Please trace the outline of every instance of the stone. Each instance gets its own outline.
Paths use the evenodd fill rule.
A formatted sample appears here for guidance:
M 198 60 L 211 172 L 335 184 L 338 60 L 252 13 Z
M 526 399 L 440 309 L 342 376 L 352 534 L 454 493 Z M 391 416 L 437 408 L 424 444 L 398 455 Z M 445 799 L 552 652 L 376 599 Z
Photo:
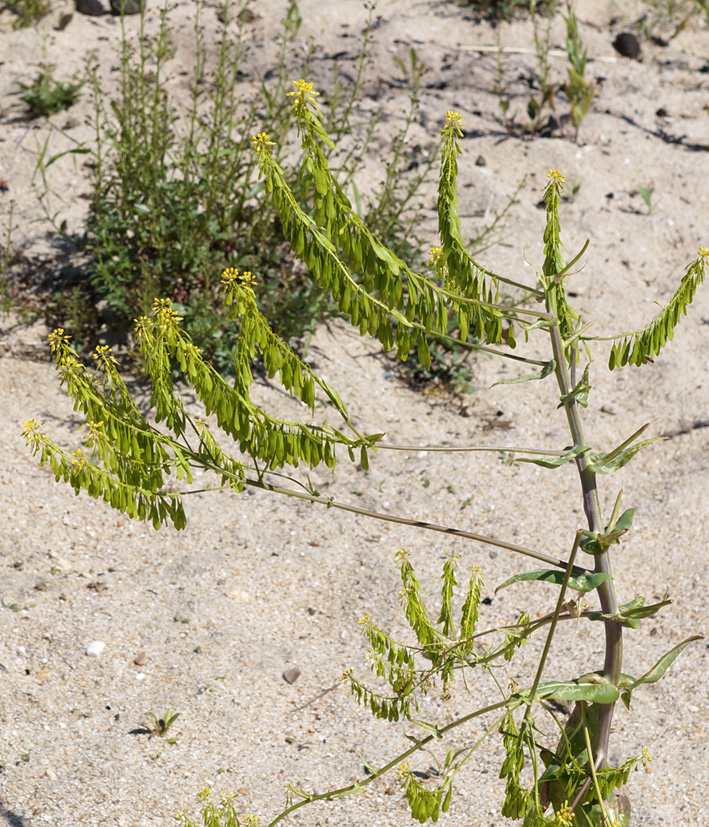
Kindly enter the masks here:
M 297 667 L 290 667 L 283 672 L 282 676 L 285 681 L 290 684 L 294 684 L 299 677 L 301 673 L 300 669 Z
M 110 0 L 111 13 L 115 16 L 140 14 L 144 10 L 146 0 Z
M 107 13 L 100 0 L 75 0 L 75 8 L 78 13 L 89 16 L 102 16 Z
M 103 652 L 106 645 L 103 641 L 95 640 L 88 645 L 86 649 L 86 655 L 92 657 L 98 658 Z
M 613 46 L 620 55 L 632 59 L 638 59 L 640 55 L 640 44 L 637 38 L 634 34 L 627 32 L 623 32 L 618 35 L 613 42 Z
M 143 666 L 148 661 L 148 657 L 145 651 L 140 651 L 135 657 L 133 663 L 138 666 Z

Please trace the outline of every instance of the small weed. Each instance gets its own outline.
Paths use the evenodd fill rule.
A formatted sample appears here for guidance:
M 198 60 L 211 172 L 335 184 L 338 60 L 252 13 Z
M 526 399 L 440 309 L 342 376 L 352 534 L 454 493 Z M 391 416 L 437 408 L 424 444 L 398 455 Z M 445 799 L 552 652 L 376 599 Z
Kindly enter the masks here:
M 571 121 L 575 131 L 573 140 L 577 142 L 580 125 L 587 113 L 595 94 L 595 86 L 587 81 L 585 74 L 587 61 L 587 49 L 585 49 L 579 32 L 577 19 L 571 3 L 567 1 L 567 14 L 564 19 L 567 27 L 567 36 L 566 47 L 569 64 L 567 68 L 568 80 L 564 88 L 571 107 Z
M 652 201 L 652 190 L 644 186 L 639 185 L 636 190 L 643 200 L 647 208 L 647 214 L 650 215 L 654 208 Z
M 475 14 L 494 21 L 508 20 L 516 15 L 528 12 L 542 11 L 547 7 L 553 4 L 553 0 L 542 0 L 536 3 L 530 4 L 529 0 L 461 0 L 463 5 L 472 9 Z
M 29 118 L 47 117 L 69 108 L 75 103 L 85 80 L 75 75 L 72 81 L 64 83 L 55 80 L 53 72 L 55 67 L 47 63 L 42 63 L 39 67 L 39 72 L 36 78 L 29 84 L 17 83 L 21 90 L 20 96 L 28 110 Z
M 672 40 L 685 30 L 695 16 L 704 12 L 709 23 L 709 0 L 645 0 L 650 7 L 637 22 L 640 35 L 647 39 L 663 39 L 661 35 L 669 32 L 668 40 Z
M 552 72 L 549 58 L 551 25 L 556 3 L 549 3 L 548 8 L 545 27 L 540 27 L 535 15 L 534 20 L 534 43 L 536 56 L 537 72 L 534 80 L 538 89 L 538 96 L 530 96 L 526 110 L 529 120 L 528 130 L 533 133 L 538 133 L 542 125 L 546 107 L 555 112 L 555 93 L 557 86 L 552 80 Z M 537 7 L 537 0 L 530 0 L 530 11 L 534 14 Z
M 0 313 L 7 313 L 11 308 L 13 304 L 9 291 L 8 272 L 17 255 L 12 240 L 15 203 L 11 201 L 7 223 L 7 227 L 4 234 L 4 239 L 0 244 Z
M 17 29 L 31 26 L 45 16 L 49 10 L 49 4 L 48 0 L 5 0 L 0 9 L 7 8 L 17 16 L 13 24 L 13 28 Z
M 181 713 L 174 711 L 168 707 L 163 717 L 158 717 L 154 712 L 150 711 L 145 713 L 146 717 L 152 719 L 152 722 L 147 722 L 142 725 L 144 729 L 150 737 L 157 736 L 163 738 L 166 736 L 169 730 Z M 168 743 L 173 744 L 177 742 L 177 737 L 166 738 Z

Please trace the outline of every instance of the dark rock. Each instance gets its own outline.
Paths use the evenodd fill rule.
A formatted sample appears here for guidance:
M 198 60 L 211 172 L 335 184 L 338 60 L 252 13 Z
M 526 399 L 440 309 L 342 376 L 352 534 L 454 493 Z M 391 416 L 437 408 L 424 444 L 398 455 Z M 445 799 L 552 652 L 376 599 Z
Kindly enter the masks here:
M 69 24 L 73 18 L 73 13 L 64 13 L 61 14 L 57 23 L 56 30 L 59 31 L 63 31 Z
M 77 12 L 89 16 L 101 16 L 107 13 L 100 0 L 75 0 L 75 7 Z
M 479 155 L 475 161 L 475 165 L 479 167 L 483 167 L 487 165 L 487 162 L 483 155 Z
M 613 46 L 620 55 L 632 59 L 638 59 L 640 55 L 640 44 L 637 38 L 634 34 L 627 32 L 623 32 L 618 35 L 613 42 Z
M 290 667 L 283 672 L 282 676 L 285 681 L 290 684 L 294 684 L 300 675 L 302 673 L 298 667 Z
M 147 655 L 145 651 L 140 651 L 135 657 L 133 663 L 138 666 L 142 666 L 145 665 L 148 659 Z
M 111 13 L 115 16 L 140 14 L 144 9 L 146 0 L 110 0 Z

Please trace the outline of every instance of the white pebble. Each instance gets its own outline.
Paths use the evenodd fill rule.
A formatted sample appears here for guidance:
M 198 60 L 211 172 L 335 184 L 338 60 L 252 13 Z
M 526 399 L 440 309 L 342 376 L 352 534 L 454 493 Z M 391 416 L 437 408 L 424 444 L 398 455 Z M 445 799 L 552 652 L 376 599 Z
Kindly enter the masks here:
M 86 650 L 86 655 L 93 657 L 99 657 L 102 653 L 105 648 L 106 643 L 96 640 L 91 642 L 88 646 Z

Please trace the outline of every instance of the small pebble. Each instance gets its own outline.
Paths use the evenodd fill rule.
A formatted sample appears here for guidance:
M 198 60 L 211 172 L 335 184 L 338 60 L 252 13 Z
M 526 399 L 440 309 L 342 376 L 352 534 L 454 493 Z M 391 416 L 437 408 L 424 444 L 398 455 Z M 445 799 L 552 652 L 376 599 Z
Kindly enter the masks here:
M 640 44 L 637 38 L 634 34 L 627 32 L 623 32 L 618 35 L 613 42 L 613 46 L 620 55 L 632 59 L 638 59 L 640 55 Z
M 143 666 L 148 661 L 148 657 L 145 651 L 140 651 L 135 657 L 133 663 L 138 666 Z
M 86 649 L 86 655 L 92 657 L 99 657 L 105 649 L 105 643 L 101 641 L 97 640 L 91 642 Z
M 483 167 L 487 165 L 487 162 L 484 156 L 480 155 L 479 155 L 475 161 L 475 165 L 479 167 Z
M 290 667 L 283 672 L 282 676 L 285 681 L 290 684 L 294 684 L 299 677 L 301 673 L 300 669 L 297 667 Z

